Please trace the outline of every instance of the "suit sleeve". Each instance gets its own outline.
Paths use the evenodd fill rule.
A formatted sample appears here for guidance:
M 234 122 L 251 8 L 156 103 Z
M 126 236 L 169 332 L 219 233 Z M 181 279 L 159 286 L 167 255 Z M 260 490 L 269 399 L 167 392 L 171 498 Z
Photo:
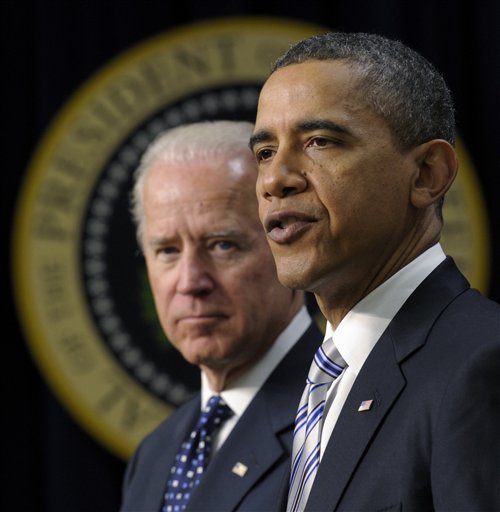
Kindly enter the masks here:
M 436 423 L 433 430 L 431 475 L 433 497 L 435 509 L 439 511 L 500 511 L 500 339 L 497 346 L 473 355 L 459 365 L 453 373 L 442 399 Z

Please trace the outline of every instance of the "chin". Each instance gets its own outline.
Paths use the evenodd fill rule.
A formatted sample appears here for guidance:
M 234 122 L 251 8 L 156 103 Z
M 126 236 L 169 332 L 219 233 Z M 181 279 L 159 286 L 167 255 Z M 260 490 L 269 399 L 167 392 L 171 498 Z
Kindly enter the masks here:
M 202 357 L 198 354 L 191 351 L 185 352 L 187 351 L 181 351 L 181 354 L 185 361 L 192 365 L 199 366 L 202 362 Z
M 188 345 L 184 350 L 180 350 L 184 358 L 190 363 L 197 366 L 204 365 L 211 366 L 215 363 L 221 362 L 225 360 L 227 356 L 217 341 L 211 337 L 205 337 L 194 340 L 191 340 Z
M 294 250 L 289 246 L 284 246 L 272 247 L 273 258 L 274 258 L 279 281 L 286 287 L 294 289 L 304 289 L 307 281 L 307 276 L 310 272 L 309 255 L 300 250 Z
M 284 270 L 278 270 L 278 278 L 282 285 L 288 288 L 295 290 L 308 290 L 308 286 L 309 284 L 307 279 L 305 279 L 301 272 L 294 272 L 288 267 Z

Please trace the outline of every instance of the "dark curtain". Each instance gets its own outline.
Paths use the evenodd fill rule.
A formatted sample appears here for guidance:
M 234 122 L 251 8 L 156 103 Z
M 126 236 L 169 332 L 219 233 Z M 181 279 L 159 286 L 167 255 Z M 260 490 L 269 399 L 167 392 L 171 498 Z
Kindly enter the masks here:
M 87 78 L 119 53 L 150 36 L 193 21 L 224 16 L 270 15 L 316 23 L 338 30 L 375 32 L 400 39 L 427 57 L 442 71 L 453 92 L 457 109 L 458 129 L 472 157 L 482 187 L 491 224 L 492 255 L 493 267 L 488 295 L 500 302 L 500 267 L 498 263 L 500 239 L 499 213 L 499 90 L 500 48 L 498 36 L 499 16 L 497 0 L 473 1 L 401 0 L 289 0 L 285 1 L 231 0 L 224 1 L 188 0 L 177 2 L 166 0 L 108 0 L 100 2 L 91 0 L 5 0 L 0 5 L 1 16 L 3 101 L 2 162 L 2 223 L 6 250 L 2 251 L 7 296 L 3 342 L 7 348 L 2 364 L 4 407 L 3 430 L 1 510 L 63 512 L 96 512 L 117 510 L 120 502 L 120 489 L 125 463 L 112 455 L 83 431 L 66 412 L 46 387 L 26 348 L 11 299 L 9 257 L 10 229 L 15 198 L 30 156 L 39 138 L 63 103 Z

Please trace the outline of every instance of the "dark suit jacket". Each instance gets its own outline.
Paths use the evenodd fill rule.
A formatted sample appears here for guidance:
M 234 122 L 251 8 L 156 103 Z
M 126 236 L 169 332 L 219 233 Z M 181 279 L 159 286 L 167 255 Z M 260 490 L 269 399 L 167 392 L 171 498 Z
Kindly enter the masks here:
M 227 439 L 208 466 L 199 485 L 193 493 L 188 504 L 187 511 L 204 511 L 225 512 L 232 511 L 265 512 L 277 509 L 286 497 L 294 420 L 309 368 L 315 351 L 322 341 L 323 337 L 314 322 L 272 373 L 250 404 Z M 193 428 L 200 413 L 200 399 L 199 395 L 180 408 L 142 442 L 128 466 L 125 477 L 122 512 L 160 512 L 168 476 L 179 447 Z M 238 461 L 244 464 L 249 468 L 244 477 L 238 476 L 231 470 Z
M 500 512 L 500 306 L 488 300 L 471 288 L 449 257 L 419 286 L 397 314 L 368 357 L 350 392 L 324 454 L 306 508 L 310 511 L 411 511 L 418 512 L 437 511 Z M 372 410 L 357 412 L 362 400 L 374 399 Z

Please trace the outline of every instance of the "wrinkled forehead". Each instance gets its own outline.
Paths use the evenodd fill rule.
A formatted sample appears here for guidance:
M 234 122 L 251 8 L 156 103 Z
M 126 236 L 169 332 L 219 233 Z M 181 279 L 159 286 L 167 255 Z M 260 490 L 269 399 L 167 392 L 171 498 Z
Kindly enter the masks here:
M 177 207 L 182 207 L 186 204 L 210 205 L 213 210 L 216 204 L 221 209 L 241 211 L 246 215 L 252 214 L 252 208 L 256 208 L 255 186 L 257 175 L 256 164 L 253 156 L 249 151 L 247 155 L 230 157 L 229 159 L 217 158 L 210 161 L 202 160 L 192 160 L 183 162 L 169 163 L 158 161 L 152 166 L 145 184 L 145 199 L 146 203 L 153 201 L 157 204 L 167 203 Z
M 174 159 L 160 156 L 153 161 L 146 176 L 146 180 L 157 183 L 167 179 L 173 183 L 182 182 L 195 188 L 201 182 L 240 182 L 242 187 L 246 186 L 244 182 L 253 180 L 257 171 L 256 164 L 252 154 L 247 147 L 243 150 L 231 152 L 194 155 L 188 157 L 184 156 Z

